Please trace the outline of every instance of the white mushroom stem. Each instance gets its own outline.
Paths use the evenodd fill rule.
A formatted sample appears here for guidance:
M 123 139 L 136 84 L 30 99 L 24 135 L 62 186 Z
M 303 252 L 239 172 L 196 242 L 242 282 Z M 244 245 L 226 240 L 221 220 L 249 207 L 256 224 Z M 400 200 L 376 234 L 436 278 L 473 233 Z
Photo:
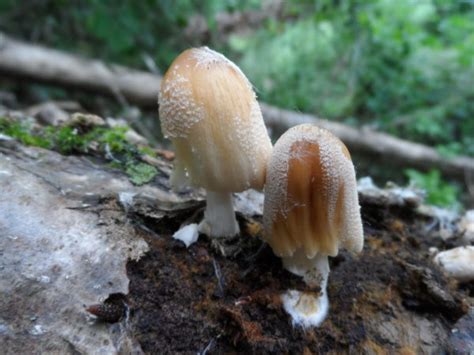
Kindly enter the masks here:
M 227 192 L 216 192 L 207 190 L 207 194 L 206 199 L 207 203 L 203 221 L 199 224 L 199 231 L 211 237 L 232 237 L 239 233 L 239 227 L 236 219 L 232 201 L 232 194 Z
M 286 312 L 291 316 L 293 325 L 299 325 L 305 328 L 319 326 L 326 317 L 329 309 L 329 304 L 326 290 L 329 272 L 328 255 L 318 254 L 312 258 L 308 258 L 300 247 L 291 257 L 283 257 L 283 263 L 285 268 L 296 275 L 303 277 L 305 283 L 312 287 L 319 286 L 321 291 L 317 294 L 312 292 L 302 292 L 294 290 L 289 290 L 282 295 L 283 306 Z
M 318 254 L 311 258 L 308 258 L 305 254 L 302 248 L 298 248 L 291 257 L 283 257 L 282 259 L 284 267 L 293 274 L 303 277 L 304 282 L 311 287 L 319 286 L 321 288 L 321 292 L 325 292 L 329 273 L 328 255 Z
M 170 182 L 173 190 L 176 191 L 181 191 L 184 187 L 189 186 L 189 178 L 187 174 L 186 170 L 184 166 L 180 160 L 176 158 L 174 164 L 174 168 L 171 174 L 170 178 Z

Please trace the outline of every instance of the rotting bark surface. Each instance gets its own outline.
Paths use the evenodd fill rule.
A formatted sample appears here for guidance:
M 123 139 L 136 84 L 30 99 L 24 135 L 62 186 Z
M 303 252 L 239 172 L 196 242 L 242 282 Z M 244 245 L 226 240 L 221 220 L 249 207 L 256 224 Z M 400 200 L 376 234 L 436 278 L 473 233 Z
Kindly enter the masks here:
M 11 190 L 2 185 L 2 200 L 6 211 L 24 204 L 31 215 L 41 214 L 44 229 L 54 222 L 55 238 L 67 238 L 70 230 L 66 213 L 73 213 L 88 228 L 86 245 L 71 245 L 72 250 L 81 253 L 98 241 L 111 248 L 107 257 L 101 256 L 93 266 L 79 262 L 73 265 L 79 281 L 72 287 L 56 281 L 42 284 L 40 292 L 32 295 L 28 284 L 37 285 L 39 281 L 27 275 L 7 259 L 21 255 L 9 254 L 9 250 L 26 253 L 21 265 L 30 268 L 27 257 L 33 249 L 38 260 L 51 260 L 56 254 L 48 249 L 34 248 L 34 244 L 25 244 L 22 249 L 11 249 L 19 239 L 8 238 L 14 228 L 22 231 L 22 237 L 34 240 L 41 229 L 27 230 L 24 223 L 12 224 L 5 214 L 0 215 L 2 229 L 3 277 L 9 276 L 3 285 L 0 313 L 0 350 L 5 353 L 25 353 L 49 350 L 64 353 L 93 352 L 100 336 L 111 340 L 105 346 L 112 352 L 142 351 L 149 354 L 188 353 L 364 353 L 368 354 L 401 353 L 468 353 L 472 344 L 472 312 L 467 314 L 469 300 L 474 288 L 472 283 L 460 287 L 447 279 L 431 261 L 428 249 L 433 246 L 444 249 L 456 246 L 460 238 L 451 238 L 446 242 L 426 230 L 433 221 L 418 214 L 410 203 L 400 204 L 362 194 L 361 200 L 366 240 L 363 252 L 357 258 L 344 252 L 330 260 L 331 268 L 328 291 L 331 306 L 329 316 L 320 328 L 307 330 L 293 327 L 281 306 L 279 294 L 289 288 L 306 290 L 302 281 L 283 269 L 280 261 L 261 240 L 261 215 L 250 207 L 238 215 L 242 234 L 229 242 L 212 242 L 204 236 L 188 249 L 170 236 L 183 222 L 197 221 L 202 215 L 202 195 L 192 190 L 182 195 L 171 194 L 167 182 L 170 165 L 164 161 L 160 172 L 150 184 L 138 188 L 130 184 L 124 174 L 107 168 L 99 161 L 92 163 L 85 157 L 66 157 L 43 149 L 29 148 L 8 141 L 0 144 L 0 160 L 3 174 L 16 174 L 11 183 L 20 184 L 20 179 L 28 179 L 35 189 L 28 189 L 28 183 Z M 107 272 L 103 261 L 120 257 L 118 264 L 124 264 L 128 251 L 123 247 L 125 239 L 139 242 L 143 239 L 148 243 L 148 251 L 137 261 L 128 261 L 126 276 L 121 266 Z M 98 271 L 104 286 L 109 278 L 120 277 L 124 285 L 95 288 Z M 34 209 L 46 197 L 56 203 L 50 213 L 47 208 Z M 45 333 L 27 331 L 39 320 L 47 325 Z M 105 322 L 91 323 L 87 318 L 87 309 Z M 126 293 L 126 297 L 113 295 L 102 305 L 106 293 Z M 126 310 L 118 307 L 127 301 Z M 128 291 L 125 276 L 130 280 Z M 42 269 L 33 270 L 41 276 Z M 53 280 L 68 280 L 61 276 Z M 122 344 L 125 338 L 131 345 Z

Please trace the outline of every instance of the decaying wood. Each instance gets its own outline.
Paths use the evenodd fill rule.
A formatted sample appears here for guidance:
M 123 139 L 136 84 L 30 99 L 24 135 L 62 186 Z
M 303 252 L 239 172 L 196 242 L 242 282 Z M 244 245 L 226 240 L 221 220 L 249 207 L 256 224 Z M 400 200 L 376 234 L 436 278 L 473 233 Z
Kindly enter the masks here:
M 0 36 L 0 73 L 9 76 L 27 78 L 32 80 L 70 87 L 75 87 L 115 96 L 122 101 L 126 101 L 145 107 L 155 107 L 161 79 L 158 75 L 114 65 L 109 65 L 97 60 L 86 59 L 59 51 L 24 43 L 11 39 L 6 36 Z M 423 170 L 436 167 L 446 175 L 456 178 L 464 182 L 466 176 L 474 176 L 474 159 L 462 156 L 450 159 L 443 157 L 433 148 L 394 137 L 386 134 L 363 128 L 359 129 L 350 127 L 339 123 L 320 119 L 312 115 L 293 112 L 262 104 L 262 111 L 267 124 L 280 126 L 286 128 L 305 122 L 315 123 L 331 131 L 344 141 L 352 151 L 363 153 L 383 162 L 406 167 L 413 167 Z
M 121 66 L 107 64 L 99 60 L 91 60 L 68 54 L 63 52 L 21 42 L 9 38 L 0 34 L 0 71 L 3 75 L 21 77 L 33 80 L 70 87 L 75 87 L 114 96 L 121 101 L 126 100 L 141 106 L 157 106 L 157 95 L 160 83 L 160 77 L 143 71 L 134 70 Z

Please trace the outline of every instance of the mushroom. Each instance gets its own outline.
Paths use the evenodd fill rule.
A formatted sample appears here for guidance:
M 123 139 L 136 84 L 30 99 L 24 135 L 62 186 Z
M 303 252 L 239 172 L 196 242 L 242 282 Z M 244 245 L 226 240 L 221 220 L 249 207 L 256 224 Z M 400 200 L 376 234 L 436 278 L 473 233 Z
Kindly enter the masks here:
M 228 237 L 236 235 L 239 231 L 232 203 L 232 192 L 239 192 L 251 188 L 262 189 L 265 179 L 266 164 L 271 154 L 272 147 L 253 88 L 247 78 L 236 65 L 221 54 L 206 47 L 187 49 L 175 59 L 162 80 L 159 101 L 159 112 L 163 134 L 173 142 L 176 153 L 171 181 L 172 187 L 178 190 L 183 186 L 190 185 L 206 189 L 206 198 L 207 202 L 204 219 L 199 226 L 199 231 L 214 237 Z
M 305 327 L 317 326 L 325 319 L 329 305 L 326 289 L 329 271 L 328 256 L 336 256 L 341 246 L 353 252 L 361 252 L 363 245 L 363 233 L 354 167 L 347 149 L 343 143 L 329 132 L 310 124 L 303 124 L 292 128 L 282 135 L 275 145 L 267 170 L 264 207 L 264 236 L 276 255 L 282 258 L 284 267 L 292 273 L 302 277 L 306 284 L 313 288 L 319 286 L 320 292 L 300 292 L 292 289 L 282 296 L 284 308 L 291 315 L 294 324 L 299 324 Z

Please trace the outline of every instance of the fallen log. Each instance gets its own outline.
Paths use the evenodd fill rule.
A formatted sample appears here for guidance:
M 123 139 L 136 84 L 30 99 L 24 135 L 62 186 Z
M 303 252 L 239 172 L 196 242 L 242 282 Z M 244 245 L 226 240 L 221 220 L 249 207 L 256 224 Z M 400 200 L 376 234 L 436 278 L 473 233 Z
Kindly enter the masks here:
M 69 87 L 74 87 L 116 97 L 120 102 L 127 101 L 142 106 L 156 106 L 161 78 L 153 74 L 112 64 L 108 64 L 101 61 L 88 59 L 51 49 L 14 40 L 0 33 L 0 73 L 7 76 L 19 77 L 41 82 Z
M 460 156 L 449 159 L 440 155 L 436 150 L 430 147 L 398 138 L 385 133 L 381 133 L 365 128 L 355 128 L 339 123 L 318 118 L 312 115 L 299 113 L 277 108 L 266 104 L 261 103 L 262 111 L 267 125 L 272 125 L 286 127 L 291 127 L 298 124 L 307 123 L 316 123 L 320 126 L 330 131 L 340 138 L 351 150 L 372 156 L 378 160 L 387 162 L 401 166 L 411 166 L 423 170 L 434 168 L 438 169 L 447 175 L 461 179 L 474 174 L 474 159 L 468 157 Z
M 0 73 L 6 76 L 21 78 L 68 87 L 74 87 L 113 96 L 122 102 L 129 102 L 144 107 L 156 107 L 161 78 L 157 75 L 95 60 L 87 59 L 59 51 L 21 42 L 0 34 Z M 474 158 L 460 156 L 450 159 L 442 156 L 433 148 L 401 139 L 365 128 L 353 128 L 340 123 L 327 121 L 311 115 L 284 110 L 262 103 L 263 116 L 268 125 L 280 126 L 286 129 L 297 124 L 311 122 L 330 130 L 345 142 L 352 151 L 368 155 L 382 162 L 389 162 L 394 165 L 416 168 L 422 170 L 437 168 L 444 174 L 464 182 L 466 177 L 474 176 Z

